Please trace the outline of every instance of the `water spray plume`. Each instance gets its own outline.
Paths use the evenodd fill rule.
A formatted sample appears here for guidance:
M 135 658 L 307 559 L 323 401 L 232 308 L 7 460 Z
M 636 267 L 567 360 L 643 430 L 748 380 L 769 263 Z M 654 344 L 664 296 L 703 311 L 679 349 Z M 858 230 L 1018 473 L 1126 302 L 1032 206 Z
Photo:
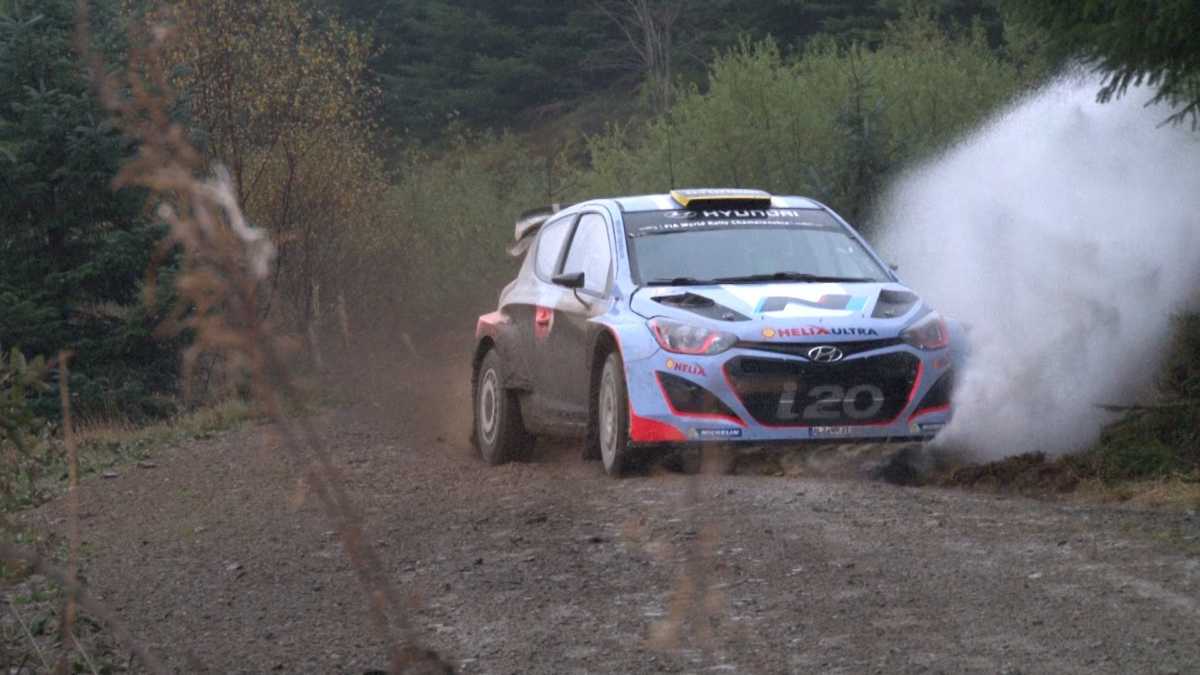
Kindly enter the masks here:
M 1099 405 L 1126 403 L 1148 396 L 1169 339 L 1171 315 L 1191 305 L 1200 286 L 1200 136 L 1185 125 L 1163 126 L 1171 111 L 1162 105 L 1146 106 L 1154 91 L 1132 88 L 1123 99 L 1100 105 L 1094 99 L 1100 83 L 1092 78 L 1063 78 L 1010 107 L 945 154 L 903 176 L 886 197 L 881 219 L 889 224 L 881 247 L 898 262 L 905 281 L 920 289 L 936 307 L 969 326 L 970 354 L 955 397 L 956 416 L 939 440 L 968 447 L 987 460 L 1033 450 L 1057 454 L 1080 449 L 1095 441 L 1111 415 Z

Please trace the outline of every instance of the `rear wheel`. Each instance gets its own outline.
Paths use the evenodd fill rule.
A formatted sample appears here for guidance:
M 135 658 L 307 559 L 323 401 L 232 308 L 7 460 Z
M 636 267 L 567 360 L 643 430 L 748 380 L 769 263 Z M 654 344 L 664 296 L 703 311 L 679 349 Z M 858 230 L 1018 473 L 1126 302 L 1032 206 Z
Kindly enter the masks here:
M 492 349 L 485 356 L 481 363 L 476 382 L 474 407 L 476 444 L 483 460 L 492 465 L 498 465 L 523 458 L 533 439 L 526 431 L 522 421 L 519 402 L 515 393 L 505 388 L 499 355 Z
M 629 423 L 629 407 L 623 367 L 619 353 L 611 352 L 606 356 L 596 395 L 596 437 L 599 445 L 600 457 L 606 472 L 612 476 L 620 476 L 626 467 L 630 456 Z

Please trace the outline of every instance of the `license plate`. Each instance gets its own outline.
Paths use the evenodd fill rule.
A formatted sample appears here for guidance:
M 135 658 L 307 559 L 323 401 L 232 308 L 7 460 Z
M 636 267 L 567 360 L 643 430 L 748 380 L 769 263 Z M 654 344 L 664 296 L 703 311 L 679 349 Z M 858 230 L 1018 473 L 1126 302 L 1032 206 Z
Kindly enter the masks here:
M 846 426 L 818 426 L 810 428 L 812 437 L 839 437 L 852 435 L 854 431 L 854 427 Z

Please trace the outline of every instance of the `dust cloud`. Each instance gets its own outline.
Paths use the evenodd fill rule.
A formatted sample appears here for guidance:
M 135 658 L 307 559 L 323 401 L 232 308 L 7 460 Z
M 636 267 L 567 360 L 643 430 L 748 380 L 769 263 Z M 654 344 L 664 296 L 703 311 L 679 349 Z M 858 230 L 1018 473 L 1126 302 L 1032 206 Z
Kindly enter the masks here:
M 957 415 L 938 441 L 971 449 L 978 457 L 991 459 L 1028 451 L 1067 453 L 1093 442 L 1111 416 L 1097 405 L 1126 403 L 1152 396 L 1152 383 L 1167 344 L 1172 313 L 1194 305 L 1200 270 L 1200 135 L 1188 125 L 1163 125 L 1171 110 L 1163 105 L 1147 106 L 1152 90 L 1131 88 L 1122 99 L 1101 105 L 1094 100 L 1100 83 L 1093 77 L 1062 78 L 1017 103 L 939 157 L 902 177 L 886 196 L 878 220 L 885 224 L 880 248 L 900 266 L 901 277 L 947 315 L 968 325 L 970 351 L 955 399 Z

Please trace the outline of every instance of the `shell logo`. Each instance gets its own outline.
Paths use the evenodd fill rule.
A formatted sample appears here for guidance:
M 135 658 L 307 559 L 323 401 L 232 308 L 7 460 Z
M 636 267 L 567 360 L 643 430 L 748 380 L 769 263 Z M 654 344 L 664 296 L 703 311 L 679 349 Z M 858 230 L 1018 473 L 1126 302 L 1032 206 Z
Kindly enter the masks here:
M 668 370 L 669 369 L 674 370 L 676 366 L 676 362 L 672 359 L 668 359 L 665 364 Z
M 764 327 L 762 330 L 762 336 L 766 338 L 772 338 L 776 336 L 776 332 L 773 328 L 769 327 Z

